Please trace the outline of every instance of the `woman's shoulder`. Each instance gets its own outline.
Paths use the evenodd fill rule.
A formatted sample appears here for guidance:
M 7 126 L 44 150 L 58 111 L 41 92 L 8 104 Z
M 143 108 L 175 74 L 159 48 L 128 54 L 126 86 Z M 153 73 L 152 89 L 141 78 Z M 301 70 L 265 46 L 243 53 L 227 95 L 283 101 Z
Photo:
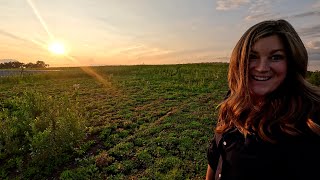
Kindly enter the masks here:
M 213 138 L 211 140 L 209 149 L 219 149 L 220 145 L 227 141 L 234 143 L 234 140 L 238 138 L 235 138 L 240 136 L 240 133 L 237 128 L 231 128 L 223 132 L 215 132 Z

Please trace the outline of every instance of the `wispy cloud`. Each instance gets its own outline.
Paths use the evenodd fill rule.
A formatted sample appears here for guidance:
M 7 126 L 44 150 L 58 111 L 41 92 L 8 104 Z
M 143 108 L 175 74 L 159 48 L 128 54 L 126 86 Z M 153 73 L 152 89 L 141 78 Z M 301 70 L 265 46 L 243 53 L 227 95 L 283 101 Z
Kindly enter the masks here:
M 312 60 L 320 61 L 320 41 L 318 40 L 312 40 L 308 42 L 307 41 L 306 46 L 309 56 L 309 59 Z
M 295 18 L 299 18 L 309 16 L 320 16 L 320 10 L 316 11 L 314 11 L 304 12 L 299 14 L 295 14 L 289 17 Z
M 104 17 L 97 17 L 97 20 L 101 21 L 102 23 L 103 21 L 104 27 L 105 28 L 109 31 L 112 32 L 119 32 L 119 28 L 113 24 L 112 24 L 108 18 Z
M 281 19 L 300 18 L 312 16 L 320 16 L 320 9 L 319 11 L 320 6 L 320 2 L 311 5 L 311 10 L 292 14 L 285 15 L 285 16 L 279 12 L 275 12 L 274 10 L 277 2 L 281 2 L 277 0 L 270 1 L 272 0 L 258 0 L 251 3 L 248 11 L 249 15 L 244 18 L 248 21 L 253 20 L 272 19 Z
M 127 47 L 119 48 L 114 50 L 113 53 L 116 54 L 129 54 L 133 52 L 140 51 L 145 48 L 145 45 L 141 44 L 136 44 L 138 45 L 135 45 Z
M 28 42 L 28 40 L 26 40 L 26 39 L 13 34 L 5 31 L 4 30 L 0 30 L 0 34 L 7 37 L 17 40 L 25 42 Z
M 250 21 L 251 20 L 264 19 L 268 17 L 268 18 L 272 17 L 272 14 L 270 13 L 261 13 L 259 14 L 255 14 L 249 15 L 245 17 L 245 20 Z
M 300 35 L 303 36 L 314 38 L 320 37 L 320 24 L 314 26 L 303 28 L 301 28 L 297 30 Z
M 149 63 L 178 63 L 187 63 L 194 62 L 192 63 L 199 62 L 211 62 L 216 61 L 223 62 L 227 62 L 229 58 L 227 56 L 221 56 L 221 54 L 226 54 L 223 52 L 213 51 L 213 49 L 211 48 L 199 48 L 197 49 L 196 49 L 174 50 L 166 53 L 149 56 L 142 56 L 137 58 L 137 59 L 142 60 Z
M 143 50 L 145 51 L 134 53 L 136 54 L 131 54 L 137 57 L 148 57 L 161 55 L 168 54 L 174 51 L 170 50 L 167 50 L 156 48 L 151 48 L 147 49 Z
M 223 10 L 223 11 L 235 9 L 239 8 L 239 7 L 247 4 L 250 3 L 250 0 L 219 0 L 217 1 L 217 5 L 216 9 L 219 10 Z
M 136 44 L 134 45 L 115 49 L 109 52 L 106 52 L 105 55 L 108 56 L 114 57 L 117 56 L 126 56 L 130 59 L 136 59 L 140 58 L 158 56 L 168 54 L 173 52 L 172 50 L 168 50 L 160 48 L 155 47 L 151 47 L 144 44 Z
M 27 39 L 23 37 L 21 37 L 17 35 L 10 33 L 0 29 L 0 35 L 2 35 L 18 41 L 28 44 L 29 45 L 27 46 L 32 45 L 32 48 L 39 48 L 46 49 L 46 43 L 43 42 L 43 41 L 32 39 Z
M 267 10 L 271 8 L 271 4 L 270 0 L 258 0 L 254 1 L 250 4 L 249 11 L 251 13 L 257 14 L 262 13 L 266 13 Z
M 312 6 L 312 8 L 313 8 L 317 9 L 320 8 L 320 1 L 316 1 Z
M 132 48 L 129 48 L 121 53 L 125 53 L 130 56 L 136 58 L 146 57 L 155 56 L 166 54 L 173 52 L 172 50 L 166 50 L 161 48 L 153 47 L 149 47 L 145 45 L 140 45 L 140 46 Z
M 253 13 L 245 17 L 245 20 L 249 20 L 248 21 L 252 20 L 269 19 L 285 19 L 298 18 L 302 18 L 312 16 L 320 16 L 320 11 L 309 11 L 305 12 L 289 15 L 284 16 L 279 13 L 263 12 L 265 13 Z
M 320 41 L 315 40 L 311 40 L 313 41 L 308 41 L 310 42 L 306 43 L 307 48 L 314 49 L 320 49 Z
M 274 18 L 275 14 L 272 11 L 272 5 L 273 5 L 278 1 L 272 1 L 272 3 L 271 4 L 271 0 L 257 0 L 250 3 L 250 6 L 248 10 L 248 14 L 245 18 L 246 21 L 255 20 L 269 19 Z
M 312 60 L 320 61 L 320 49 L 308 49 L 309 59 Z

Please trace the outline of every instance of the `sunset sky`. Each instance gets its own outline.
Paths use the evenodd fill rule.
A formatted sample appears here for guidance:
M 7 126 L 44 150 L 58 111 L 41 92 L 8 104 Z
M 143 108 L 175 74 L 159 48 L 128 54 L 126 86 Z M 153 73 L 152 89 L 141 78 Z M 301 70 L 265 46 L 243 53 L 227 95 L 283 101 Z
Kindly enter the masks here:
M 52 67 L 59 66 L 115 65 L 156 64 L 172 64 L 222 61 L 227 62 L 233 48 L 235 44 L 247 28 L 262 20 L 283 18 L 289 21 L 296 29 L 307 47 L 310 58 L 310 69 L 320 69 L 320 0 L 202 0 L 0 0 L 0 59 L 14 59 L 25 63 L 40 60 L 44 61 Z M 52 44 L 57 40 L 62 47 L 54 47 L 56 51 L 52 51 Z

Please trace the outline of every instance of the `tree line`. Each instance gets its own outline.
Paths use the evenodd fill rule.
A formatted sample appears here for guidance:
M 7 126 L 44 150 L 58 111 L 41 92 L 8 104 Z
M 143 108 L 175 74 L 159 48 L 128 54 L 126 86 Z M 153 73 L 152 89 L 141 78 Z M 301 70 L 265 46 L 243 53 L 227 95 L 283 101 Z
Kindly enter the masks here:
M 4 69 L 21 68 L 44 68 L 49 67 L 49 64 L 47 64 L 43 61 L 36 61 L 36 63 L 30 63 L 32 62 L 26 63 L 27 64 L 17 61 L 12 61 L 8 62 L 0 63 L 0 69 Z

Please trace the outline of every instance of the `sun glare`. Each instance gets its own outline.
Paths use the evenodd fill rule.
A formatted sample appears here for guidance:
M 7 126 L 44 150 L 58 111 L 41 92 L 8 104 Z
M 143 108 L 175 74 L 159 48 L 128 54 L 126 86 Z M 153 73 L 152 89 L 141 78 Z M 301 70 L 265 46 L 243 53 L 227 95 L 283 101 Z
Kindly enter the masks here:
M 58 55 L 63 55 L 67 52 L 66 51 L 64 44 L 60 42 L 56 41 L 51 43 L 50 43 L 48 47 L 48 50 L 52 53 Z

